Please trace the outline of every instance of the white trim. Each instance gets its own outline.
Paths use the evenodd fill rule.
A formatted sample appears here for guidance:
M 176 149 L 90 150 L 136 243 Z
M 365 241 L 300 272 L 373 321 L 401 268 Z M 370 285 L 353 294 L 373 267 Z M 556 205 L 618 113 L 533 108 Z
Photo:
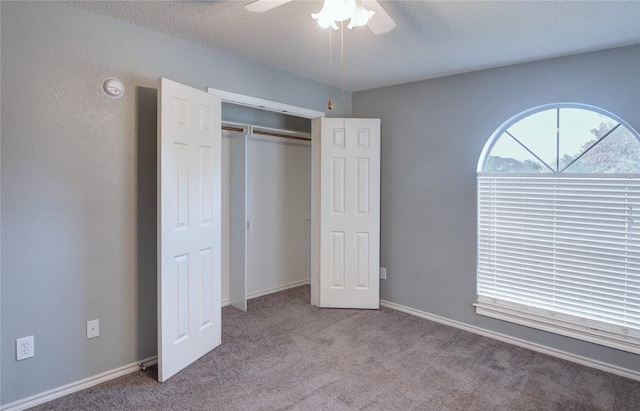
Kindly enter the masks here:
M 251 299 L 278 292 L 297 287 L 310 284 L 310 280 L 302 280 L 298 281 L 284 285 L 255 292 L 247 294 L 246 298 Z
M 554 333 L 636 354 L 640 354 L 640 339 L 634 329 L 617 332 L 598 328 L 595 324 L 590 325 L 585 319 L 583 324 L 579 324 L 576 320 L 572 321 L 566 316 L 550 313 L 546 314 L 537 312 L 534 307 L 522 309 L 512 308 L 480 296 L 478 301 L 474 304 L 477 314 Z
M 222 102 L 246 106 L 276 112 L 284 113 L 313 120 L 325 117 L 325 113 L 320 111 L 313 110 L 262 99 L 213 88 L 207 86 L 206 92 L 219 96 Z M 246 295 L 247 299 L 257 297 L 275 292 L 284 290 L 306 284 L 311 284 L 308 280 L 287 285 Z M 314 292 L 318 285 L 314 282 L 311 286 L 311 291 L 312 295 L 311 300 L 313 305 L 314 299 Z M 312 145 L 311 151 L 312 158 L 316 155 L 314 153 L 319 148 Z M 312 159 L 312 166 L 311 172 L 312 176 L 319 171 L 314 168 L 314 163 Z M 314 225 L 312 222 L 311 227 L 311 237 L 315 239 L 314 230 Z M 222 306 L 231 305 L 230 299 L 222 302 Z M 314 126 L 315 121 L 312 121 L 312 129 Z M 228 136 L 231 133 L 222 133 Z M 250 125 L 242 125 L 250 128 Z M 312 239 L 312 248 L 314 243 Z M 311 135 L 313 137 L 313 130 Z
M 432 321 L 504 342 L 562 359 L 593 368 L 638 381 L 640 381 L 640 372 L 626 368 L 610 364 L 549 347 L 485 329 L 442 317 L 384 300 L 380 300 L 380 305 L 392 309 L 403 312 Z
M 274 293 L 301 286 L 310 284 L 310 280 L 302 280 L 280 286 L 259 291 L 249 294 L 245 298 L 250 299 L 256 298 Z M 231 299 L 230 298 L 222 300 L 222 307 L 231 305 Z
M 223 102 L 246 106 L 257 108 L 270 111 L 278 112 L 305 118 L 312 119 L 326 116 L 324 112 L 308 109 L 253 97 L 207 87 L 207 92 L 219 96 Z
M 0 410 L 5 411 L 14 411 L 23 410 L 67 395 L 76 392 L 86 389 L 99 384 L 140 370 L 141 363 L 147 366 L 157 363 L 157 355 L 112 370 L 104 372 L 88 378 L 56 388 L 1 406 Z

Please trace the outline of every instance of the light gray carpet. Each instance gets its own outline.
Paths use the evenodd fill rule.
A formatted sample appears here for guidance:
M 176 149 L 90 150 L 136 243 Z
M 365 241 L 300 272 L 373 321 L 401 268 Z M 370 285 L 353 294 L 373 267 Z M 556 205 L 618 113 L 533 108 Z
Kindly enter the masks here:
M 223 344 L 163 384 L 157 383 L 155 367 L 119 378 L 39 406 L 34 410 L 542 410 L 640 410 L 640 382 L 620 377 L 486 338 L 385 308 L 375 311 L 320 309 L 309 305 L 309 287 L 301 287 L 252 300 L 246 313 L 227 306 L 223 310 Z

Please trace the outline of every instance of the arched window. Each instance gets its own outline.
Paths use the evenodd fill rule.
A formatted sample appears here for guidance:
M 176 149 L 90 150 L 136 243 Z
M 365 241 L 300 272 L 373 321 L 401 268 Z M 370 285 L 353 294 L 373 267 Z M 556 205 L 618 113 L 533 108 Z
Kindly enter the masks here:
M 478 165 L 478 216 L 477 313 L 542 329 L 633 352 L 640 352 L 640 136 L 627 123 L 610 113 L 591 106 L 563 103 L 534 108 L 518 115 L 503 124 L 486 143 Z

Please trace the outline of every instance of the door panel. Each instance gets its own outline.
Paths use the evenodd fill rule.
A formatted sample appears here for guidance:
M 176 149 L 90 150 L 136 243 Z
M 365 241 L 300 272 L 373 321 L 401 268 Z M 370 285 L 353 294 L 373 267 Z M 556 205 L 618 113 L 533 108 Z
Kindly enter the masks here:
M 230 257 L 230 289 L 231 305 L 243 311 L 247 311 L 247 223 L 247 198 L 246 194 L 247 178 L 247 136 L 243 133 L 231 134 L 230 143 Z
M 319 293 L 313 293 L 313 303 L 323 307 L 358 308 L 379 308 L 379 214 L 380 192 L 380 135 L 378 119 L 351 119 L 323 118 L 314 120 L 315 139 L 314 170 L 314 205 L 314 224 L 320 231 L 313 239 L 320 245 L 314 245 L 314 274 L 311 281 L 319 288 Z
M 220 128 L 221 102 L 217 96 L 165 79 L 160 79 L 159 92 L 158 196 L 158 341 L 159 381 L 164 381 L 221 343 L 221 133 Z

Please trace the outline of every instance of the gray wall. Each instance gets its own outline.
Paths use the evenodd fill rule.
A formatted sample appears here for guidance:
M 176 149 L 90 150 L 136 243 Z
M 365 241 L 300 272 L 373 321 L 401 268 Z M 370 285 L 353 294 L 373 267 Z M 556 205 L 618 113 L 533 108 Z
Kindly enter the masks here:
M 326 85 L 177 39 L 53 2 L 1 2 L 1 57 L 2 61 L 1 132 L 1 232 L 2 254 L 1 277 L 1 404 L 6 404 L 156 355 L 156 130 L 157 78 L 163 76 L 203 90 L 212 87 L 320 111 L 325 109 L 328 92 Z M 126 93 L 120 100 L 111 100 L 100 94 L 100 81 L 107 76 L 116 76 L 125 82 Z M 15 338 L 35 335 L 35 357 L 19 362 L 15 361 Z M 85 321 L 100 318 L 100 338 L 85 340 Z
M 504 121 L 531 107 L 554 102 L 577 102 L 595 105 L 610 111 L 624 119 L 636 130 L 640 130 L 640 45 L 489 70 L 354 93 L 353 97 L 354 117 L 379 117 L 382 123 L 381 186 L 381 265 L 388 268 L 388 279 L 381 284 L 381 297 L 386 300 L 453 320 L 640 372 L 640 356 L 476 315 L 472 306 L 476 296 L 476 168 L 484 143 Z

